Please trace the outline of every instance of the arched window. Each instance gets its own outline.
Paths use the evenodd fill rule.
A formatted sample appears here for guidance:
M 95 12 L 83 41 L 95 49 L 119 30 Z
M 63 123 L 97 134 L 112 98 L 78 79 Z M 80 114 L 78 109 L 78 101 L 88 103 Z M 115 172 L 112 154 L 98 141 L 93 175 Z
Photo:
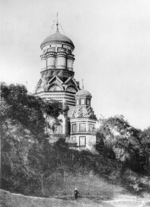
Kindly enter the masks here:
M 52 85 L 49 89 L 49 91 L 61 91 L 61 88 L 57 85 L 56 84 Z
M 71 92 L 75 92 L 76 94 L 76 89 L 75 88 L 70 86 L 70 87 L 67 88 L 67 91 Z

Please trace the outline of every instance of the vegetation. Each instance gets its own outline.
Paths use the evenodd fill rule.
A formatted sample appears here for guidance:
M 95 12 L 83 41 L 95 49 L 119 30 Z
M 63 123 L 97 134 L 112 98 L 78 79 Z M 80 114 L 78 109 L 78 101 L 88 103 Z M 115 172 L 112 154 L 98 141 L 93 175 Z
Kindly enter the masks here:
M 1 179 L 2 189 L 27 195 L 45 196 L 54 195 L 56 187 L 57 188 L 65 187 L 65 174 L 75 176 L 79 175 L 86 176 L 90 176 L 91 173 L 98 177 L 102 178 L 113 184 L 117 183 L 124 186 L 129 190 L 133 192 L 149 191 L 150 181 L 150 128 L 143 131 L 133 128 L 122 116 L 118 116 L 100 120 L 101 125 L 97 133 L 98 142 L 96 148 L 98 153 L 93 154 L 88 151 L 79 151 L 69 149 L 64 139 L 60 139 L 55 143 L 53 145 L 49 143 L 49 137 L 46 133 L 47 124 L 46 117 L 52 117 L 57 120 L 58 115 L 62 112 L 61 104 L 57 102 L 52 102 L 48 103 L 41 99 L 32 95 L 28 94 L 26 88 L 20 85 L 7 85 L 3 83 L 1 85 L 1 94 L 2 100 L 0 112 L 1 116 L 1 121 L 0 128 L 1 132 L 2 154 L 2 177 Z
M 147 130 L 142 131 L 133 127 L 125 120 L 123 116 L 114 116 L 116 117 L 111 117 L 107 119 L 100 119 L 100 127 L 97 134 L 99 138 L 99 142 L 97 145 L 97 150 L 112 159 L 114 159 L 121 164 L 120 175 L 122 179 L 121 182 L 126 185 L 127 188 L 133 191 L 139 192 L 144 189 L 148 189 L 150 186 L 149 178 L 150 174 L 150 128 L 146 129 Z
M 49 126 L 45 118 L 50 116 L 56 119 L 62 110 L 60 102 L 49 102 L 44 101 L 38 97 L 28 94 L 26 88 L 21 85 L 14 85 L 12 84 L 8 86 L 3 82 L 1 85 L 1 106 L 0 110 L 1 120 L 0 129 L 1 133 L 2 167 L 2 188 L 7 189 L 13 191 L 24 193 L 28 193 L 31 184 L 31 189 L 35 179 L 32 169 L 29 168 L 28 162 L 29 150 L 37 143 L 42 146 L 42 142 L 48 138 L 47 134 L 45 133 L 45 129 Z M 27 188 L 23 187 L 26 186 Z

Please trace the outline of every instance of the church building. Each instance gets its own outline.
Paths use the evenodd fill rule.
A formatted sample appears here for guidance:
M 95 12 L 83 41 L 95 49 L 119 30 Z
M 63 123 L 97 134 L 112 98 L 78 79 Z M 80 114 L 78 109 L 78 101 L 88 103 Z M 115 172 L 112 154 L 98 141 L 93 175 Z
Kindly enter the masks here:
M 91 101 L 92 95 L 87 91 L 83 89 L 80 90 L 79 82 L 75 80 L 74 75 L 73 65 L 75 58 L 73 54 L 75 47 L 71 39 L 64 35 L 60 33 L 58 26 L 59 26 L 58 21 L 56 24 L 57 29 L 55 33 L 49 36 L 42 42 L 40 46 L 42 51 L 41 60 L 42 64 L 41 69 L 41 77 L 37 84 L 35 91 L 35 95 L 45 99 L 49 101 L 54 100 L 62 102 L 64 113 L 59 117 L 62 121 L 60 126 L 58 126 L 54 133 L 57 134 L 63 134 L 66 138 L 66 142 L 68 142 L 69 147 L 79 149 L 91 149 L 96 143 L 96 137 L 94 133 L 96 121 L 96 117 L 91 107 Z

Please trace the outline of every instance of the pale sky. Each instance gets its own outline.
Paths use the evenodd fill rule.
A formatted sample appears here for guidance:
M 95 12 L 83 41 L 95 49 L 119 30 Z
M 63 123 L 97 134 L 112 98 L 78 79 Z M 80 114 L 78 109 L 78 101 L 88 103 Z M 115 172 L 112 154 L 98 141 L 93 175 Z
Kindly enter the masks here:
M 20 83 L 25 85 L 27 80 L 27 88 L 32 93 L 40 77 L 41 62 L 40 57 L 42 53 L 40 46 L 41 42 L 50 34 L 51 27 L 56 17 L 56 13 L 59 12 L 59 22 L 62 24 L 63 32 L 60 27 L 60 32 L 66 35 L 74 42 L 75 48 L 74 54 L 76 59 L 74 63 L 75 79 L 81 83 L 82 77 L 84 80 L 84 86 L 92 95 L 92 106 L 98 119 L 101 113 L 105 118 L 116 115 L 124 115 L 125 119 L 129 121 L 132 126 L 143 129 L 150 126 L 150 0 L 55 0 L 0 0 L 0 13 L 1 23 L 0 32 L 1 36 L 0 51 L 1 81 L 8 83 Z M 52 33 L 56 32 L 54 27 Z

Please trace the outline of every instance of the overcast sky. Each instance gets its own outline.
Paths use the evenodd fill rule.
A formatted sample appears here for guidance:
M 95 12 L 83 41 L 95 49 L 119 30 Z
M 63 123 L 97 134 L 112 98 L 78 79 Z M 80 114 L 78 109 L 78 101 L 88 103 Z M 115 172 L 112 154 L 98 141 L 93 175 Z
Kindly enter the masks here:
M 56 13 L 59 12 L 59 21 L 64 29 L 59 31 L 66 35 L 74 42 L 75 48 L 74 54 L 76 59 L 74 63 L 75 79 L 81 83 L 82 77 L 84 80 L 84 86 L 92 95 L 92 106 L 99 119 L 101 113 L 105 117 L 117 115 L 123 115 L 128 122 L 135 127 L 143 129 L 150 126 L 150 0 L 54 0 L 0 0 L 1 14 L 1 24 L 0 31 L 1 35 L 0 50 L 1 81 L 8 83 L 16 83 L 27 84 L 28 91 L 33 92 L 36 85 L 40 77 L 41 62 L 40 57 L 42 53 L 40 49 L 40 43 L 51 33 L 55 33 L 55 27 L 51 32 L 51 27 L 56 17 Z

